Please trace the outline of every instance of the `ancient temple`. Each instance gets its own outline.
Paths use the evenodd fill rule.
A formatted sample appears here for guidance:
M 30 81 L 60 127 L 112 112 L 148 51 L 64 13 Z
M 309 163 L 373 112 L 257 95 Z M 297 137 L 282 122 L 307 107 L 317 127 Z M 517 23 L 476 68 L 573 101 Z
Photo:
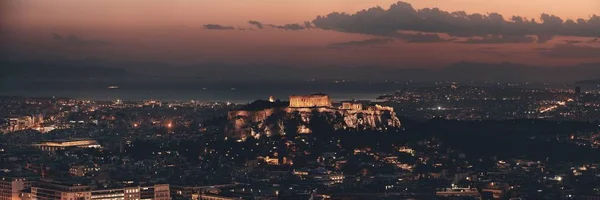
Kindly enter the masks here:
M 311 95 L 302 95 L 300 96 L 296 95 L 290 96 L 290 103 L 289 107 L 294 108 L 299 108 L 320 107 L 330 107 L 332 106 L 331 101 L 329 96 L 325 94 L 313 94 Z
M 312 94 L 314 95 L 290 96 L 290 103 L 275 101 L 256 101 L 241 109 L 228 112 L 228 122 L 225 128 L 225 137 L 229 138 L 242 139 L 249 137 L 280 135 L 285 135 L 286 120 L 297 118 L 301 124 L 295 124 L 293 128 L 300 134 L 308 134 L 312 132 L 309 128 L 311 120 L 316 113 L 327 116 L 326 118 L 330 120 L 331 126 L 336 130 L 344 129 L 363 130 L 385 130 L 388 128 L 398 128 L 401 124 L 392 107 L 377 105 L 378 104 L 365 106 L 361 103 L 353 102 L 342 102 L 341 106 L 337 107 L 333 106 L 329 96 L 324 94 Z

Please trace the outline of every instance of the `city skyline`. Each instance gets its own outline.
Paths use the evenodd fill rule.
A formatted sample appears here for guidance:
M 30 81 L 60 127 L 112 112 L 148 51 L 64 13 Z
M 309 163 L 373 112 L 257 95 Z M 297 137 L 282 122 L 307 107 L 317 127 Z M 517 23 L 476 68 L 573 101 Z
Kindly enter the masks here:
M 0 200 L 187 200 L 290 199 L 330 200 L 349 199 L 436 199 L 518 200 L 527 199 L 572 200 L 600 199 L 600 3 L 596 0 L 184 0 L 0 0 L 0 190 Z

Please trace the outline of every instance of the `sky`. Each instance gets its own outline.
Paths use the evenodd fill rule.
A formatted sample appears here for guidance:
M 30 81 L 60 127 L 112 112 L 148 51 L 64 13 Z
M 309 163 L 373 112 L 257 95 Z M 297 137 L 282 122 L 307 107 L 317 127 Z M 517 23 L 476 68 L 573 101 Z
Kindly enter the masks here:
M 222 63 L 244 65 L 266 65 L 299 66 L 314 69 L 330 66 L 379 66 L 391 68 L 437 68 L 463 61 L 486 63 L 508 62 L 542 66 L 568 66 L 586 63 L 600 63 L 600 15 L 600 0 L 405 0 L 401 2 L 394 0 L 140 0 L 5 0 L 0 3 L 0 39 L 4 45 L 0 49 L 0 61 L 35 61 L 78 60 L 91 58 L 108 61 L 153 62 L 166 63 L 170 66 L 192 66 L 207 63 Z

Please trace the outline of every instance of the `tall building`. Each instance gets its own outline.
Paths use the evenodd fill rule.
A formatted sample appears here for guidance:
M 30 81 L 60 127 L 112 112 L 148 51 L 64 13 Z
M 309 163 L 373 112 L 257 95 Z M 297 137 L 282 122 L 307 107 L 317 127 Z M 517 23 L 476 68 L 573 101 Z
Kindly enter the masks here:
M 32 199 L 43 200 L 68 199 L 71 200 L 87 200 L 91 199 L 91 190 L 89 186 L 80 184 L 54 181 L 47 179 L 43 179 L 32 183 L 31 189 L 31 193 Z
M 159 184 L 161 185 L 156 185 L 144 187 L 140 187 L 140 199 L 143 200 L 170 200 L 170 192 L 169 185 L 167 184 Z
M 575 93 L 576 95 L 580 95 L 581 93 L 581 87 L 577 86 L 576 88 L 575 86 Z
M 25 178 L 1 178 L 0 181 L 0 200 L 20 200 L 20 191 L 30 186 L 30 181 Z
M 42 200 L 66 199 L 67 200 L 147 200 L 170 200 L 169 184 L 160 184 L 148 186 L 120 186 L 116 185 L 112 187 L 104 187 L 100 188 L 84 184 L 64 182 L 47 179 L 44 179 L 39 181 L 32 183 L 31 190 L 31 199 Z

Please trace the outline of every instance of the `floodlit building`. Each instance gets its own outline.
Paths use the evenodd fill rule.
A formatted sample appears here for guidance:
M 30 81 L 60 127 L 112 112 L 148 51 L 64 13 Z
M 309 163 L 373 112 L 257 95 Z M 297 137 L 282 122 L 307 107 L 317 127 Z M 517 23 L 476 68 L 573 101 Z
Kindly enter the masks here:
M 481 199 L 481 195 L 477 189 L 475 188 L 460 188 L 455 187 L 451 188 L 446 188 L 436 191 L 436 196 L 441 197 L 462 198 L 466 198 L 468 197 L 476 199 Z
M 80 177 L 84 176 L 89 173 L 94 172 L 96 172 L 100 170 L 100 167 L 96 165 L 90 165 L 92 166 L 86 165 L 75 165 L 77 166 L 72 166 L 69 170 L 69 172 L 71 175 Z
M 169 185 L 167 184 L 162 184 L 158 185 L 144 187 L 140 187 L 139 189 L 140 193 L 140 199 L 143 200 L 169 200 L 171 199 Z
M 31 199 L 42 200 L 66 199 L 69 200 L 171 200 L 170 193 L 169 184 L 160 184 L 148 186 L 118 186 L 102 188 L 98 188 L 93 186 L 77 183 L 72 183 L 52 180 L 50 179 L 45 179 L 32 183 L 31 190 Z
M 31 182 L 25 178 L 1 178 L 0 181 L 0 200 L 17 200 L 21 199 L 20 196 L 21 190 L 22 190 L 30 186 Z
M 314 107 L 331 107 L 332 105 L 331 100 L 329 96 L 325 94 L 311 94 L 313 95 L 292 96 L 290 96 L 290 103 L 289 107 L 293 108 Z
M 262 135 L 270 136 L 275 135 L 286 135 L 285 130 L 293 130 L 290 128 L 295 128 L 298 134 L 309 134 L 313 132 L 308 125 L 315 113 L 319 113 L 331 119 L 336 119 L 328 122 L 335 130 L 352 129 L 367 129 L 381 131 L 391 128 L 397 128 L 401 126 L 400 121 L 397 117 L 392 107 L 377 105 L 378 104 L 364 106 L 359 102 L 346 102 L 339 106 L 333 107 L 330 97 L 325 94 L 311 94 L 313 95 L 290 96 L 289 105 L 281 102 L 256 101 L 241 109 L 228 112 L 228 123 L 225 129 L 225 137 L 239 139 L 243 140 L 248 137 L 259 137 Z M 293 118 L 302 121 L 295 127 L 287 127 L 281 122 Z M 266 120 L 274 115 L 279 117 Z
M 348 110 L 355 110 L 359 111 L 363 110 L 363 105 L 360 103 L 343 102 L 342 105 L 341 109 Z
M 215 194 L 195 194 L 193 195 L 192 196 L 192 200 L 236 200 L 241 198 L 230 197 L 222 196 Z
M 49 179 L 44 179 L 32 183 L 31 189 L 31 193 L 32 199 L 43 200 L 65 199 L 80 200 L 87 200 L 91 199 L 91 190 L 89 186 L 80 184 L 71 183 L 54 181 Z
M 68 139 L 66 140 L 60 140 L 46 141 L 39 144 L 34 144 L 33 146 L 37 147 L 44 151 L 52 151 L 63 150 L 67 148 L 101 148 L 101 147 L 96 140 L 86 139 Z

